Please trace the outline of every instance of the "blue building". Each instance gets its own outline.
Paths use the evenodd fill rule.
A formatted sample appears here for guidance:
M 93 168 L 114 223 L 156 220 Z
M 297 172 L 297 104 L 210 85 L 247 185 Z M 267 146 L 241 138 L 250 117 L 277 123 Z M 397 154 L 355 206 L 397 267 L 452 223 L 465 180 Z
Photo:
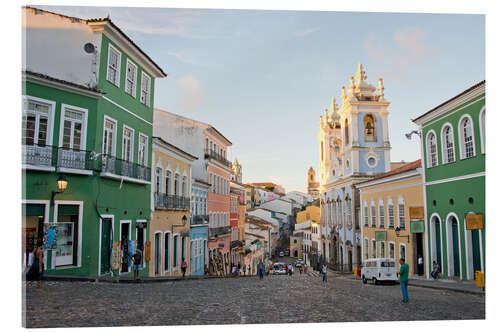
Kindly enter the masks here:
M 190 230 L 191 252 L 190 271 L 192 276 L 200 276 L 204 275 L 204 268 L 207 262 L 208 230 L 208 216 L 207 212 L 208 192 L 210 184 L 198 179 L 193 179 L 191 193 L 191 211 Z

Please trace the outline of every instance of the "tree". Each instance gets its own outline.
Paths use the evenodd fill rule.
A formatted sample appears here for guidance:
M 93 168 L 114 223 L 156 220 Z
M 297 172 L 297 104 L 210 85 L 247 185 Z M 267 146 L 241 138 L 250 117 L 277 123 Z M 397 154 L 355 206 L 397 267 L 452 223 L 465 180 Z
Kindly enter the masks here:
M 275 188 L 276 187 L 268 185 L 264 187 L 266 188 L 265 189 L 269 190 L 269 191 L 273 192 Z

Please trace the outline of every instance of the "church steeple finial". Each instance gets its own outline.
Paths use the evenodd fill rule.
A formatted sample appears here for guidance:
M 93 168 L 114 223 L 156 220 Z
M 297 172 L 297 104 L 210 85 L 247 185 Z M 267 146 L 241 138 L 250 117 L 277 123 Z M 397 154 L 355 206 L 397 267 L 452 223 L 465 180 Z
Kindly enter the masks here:
M 363 68 L 363 66 L 360 62 L 358 65 L 358 69 L 356 75 L 356 83 L 358 86 L 361 81 L 365 81 L 367 78 L 366 73 Z
M 355 85 L 354 84 L 354 78 L 352 75 L 350 78 L 349 92 L 349 96 L 354 96 Z
M 384 99 L 384 91 L 383 80 L 384 79 L 380 78 L 378 80 L 378 90 L 380 99 Z

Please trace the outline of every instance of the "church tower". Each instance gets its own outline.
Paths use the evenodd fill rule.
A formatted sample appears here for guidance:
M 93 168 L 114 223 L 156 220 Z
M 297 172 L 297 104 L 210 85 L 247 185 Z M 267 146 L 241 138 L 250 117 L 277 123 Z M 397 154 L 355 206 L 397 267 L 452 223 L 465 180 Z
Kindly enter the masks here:
M 232 169 L 231 180 L 241 184 L 242 182 L 242 167 L 237 160 L 237 158 L 235 158 L 232 164 Z
M 319 197 L 319 193 L 318 190 L 319 184 L 316 180 L 316 174 L 312 166 L 311 166 L 308 171 L 307 176 L 307 193 L 313 197 L 313 199 L 317 199 Z

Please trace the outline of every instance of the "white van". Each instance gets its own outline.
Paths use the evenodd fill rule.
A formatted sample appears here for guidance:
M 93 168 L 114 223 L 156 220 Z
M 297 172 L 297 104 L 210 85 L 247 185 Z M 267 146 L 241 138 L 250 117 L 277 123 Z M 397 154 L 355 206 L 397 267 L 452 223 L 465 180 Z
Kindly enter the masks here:
M 374 259 L 369 259 L 365 260 L 362 267 L 361 272 L 362 281 L 366 284 L 369 279 L 376 285 L 379 281 L 391 281 L 398 282 L 398 277 L 397 275 L 398 271 L 397 266 L 395 260 L 390 258 L 378 258 Z

